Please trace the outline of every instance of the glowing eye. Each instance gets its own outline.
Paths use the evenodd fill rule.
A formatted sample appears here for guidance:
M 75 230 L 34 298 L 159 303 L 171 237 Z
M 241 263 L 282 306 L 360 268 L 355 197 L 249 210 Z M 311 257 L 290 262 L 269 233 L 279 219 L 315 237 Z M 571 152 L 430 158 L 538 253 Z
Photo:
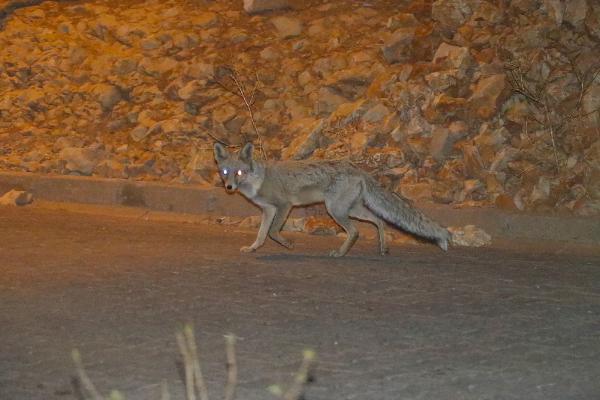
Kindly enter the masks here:
M 243 174 L 242 170 L 238 170 L 237 173 L 238 176 L 241 176 Z
M 223 169 L 222 173 L 224 174 L 222 175 L 228 175 L 228 171 L 229 172 L 227 169 Z

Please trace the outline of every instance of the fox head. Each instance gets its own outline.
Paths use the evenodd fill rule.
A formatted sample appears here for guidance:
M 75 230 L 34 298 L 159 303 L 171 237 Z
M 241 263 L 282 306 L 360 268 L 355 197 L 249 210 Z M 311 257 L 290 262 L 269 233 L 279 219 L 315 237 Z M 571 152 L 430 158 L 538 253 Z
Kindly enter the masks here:
M 225 147 L 219 143 L 215 143 L 214 148 L 214 155 L 219 169 L 219 173 L 223 181 L 225 188 L 228 192 L 234 192 L 242 185 L 247 182 L 249 178 L 254 171 L 253 151 L 253 147 L 252 143 L 248 143 L 236 154 L 229 153 Z

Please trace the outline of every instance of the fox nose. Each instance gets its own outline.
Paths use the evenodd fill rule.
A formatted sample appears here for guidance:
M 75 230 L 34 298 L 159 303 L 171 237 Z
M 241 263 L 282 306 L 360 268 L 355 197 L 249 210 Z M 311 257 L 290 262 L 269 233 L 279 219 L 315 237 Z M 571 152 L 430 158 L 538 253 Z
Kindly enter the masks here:
M 228 190 L 232 190 L 233 186 L 231 184 L 227 184 L 229 185 L 226 185 L 226 189 Z

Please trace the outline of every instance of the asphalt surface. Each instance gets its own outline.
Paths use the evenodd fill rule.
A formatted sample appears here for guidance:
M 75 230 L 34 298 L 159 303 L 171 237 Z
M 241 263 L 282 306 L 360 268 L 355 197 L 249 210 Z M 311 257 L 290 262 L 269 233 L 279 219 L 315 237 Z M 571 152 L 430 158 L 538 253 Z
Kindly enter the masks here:
M 181 365 L 174 334 L 185 321 L 195 325 L 204 371 L 212 398 L 222 398 L 225 375 L 224 334 L 231 332 L 239 337 L 237 348 L 239 379 L 238 399 L 271 399 L 267 385 L 290 382 L 305 348 L 315 348 L 318 358 L 305 399 L 334 399 L 600 399 L 600 251 L 580 252 L 541 246 L 527 250 L 509 246 L 482 249 L 455 248 L 445 254 L 433 245 L 404 246 L 392 245 L 390 257 L 378 257 L 375 241 L 360 241 L 345 259 L 332 259 L 324 256 L 342 242 L 342 238 L 293 235 L 297 247 L 290 252 L 271 242 L 256 253 L 242 256 L 237 249 L 253 241 L 254 233 L 225 226 L 150 220 L 108 215 L 91 215 L 32 207 L 20 208 L 0 207 L 0 399 L 81 399 L 70 352 L 78 347 L 90 377 L 104 395 L 117 388 L 130 399 L 159 399 L 161 382 L 168 382 L 172 399 L 183 399 Z

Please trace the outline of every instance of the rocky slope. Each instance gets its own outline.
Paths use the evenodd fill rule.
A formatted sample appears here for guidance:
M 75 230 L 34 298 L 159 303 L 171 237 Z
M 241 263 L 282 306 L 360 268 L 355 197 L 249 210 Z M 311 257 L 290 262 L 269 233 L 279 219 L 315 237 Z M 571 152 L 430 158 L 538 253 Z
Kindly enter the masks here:
M 490 2 L 477 0 L 399 1 L 310 1 L 260 13 L 246 12 L 241 1 L 86 1 L 46 2 L 6 14 L 0 34 L 0 169 L 216 185 L 211 143 L 216 139 L 235 146 L 249 139 L 261 144 L 268 159 L 349 158 L 378 177 L 383 184 L 409 198 L 466 206 L 494 205 L 505 208 L 543 211 L 566 210 L 585 215 L 600 213 L 600 5 L 589 0 L 521 0 Z M 281 1 L 246 1 L 246 7 L 276 6 L 287 4 Z M 243 87 L 257 130 L 238 90 Z

